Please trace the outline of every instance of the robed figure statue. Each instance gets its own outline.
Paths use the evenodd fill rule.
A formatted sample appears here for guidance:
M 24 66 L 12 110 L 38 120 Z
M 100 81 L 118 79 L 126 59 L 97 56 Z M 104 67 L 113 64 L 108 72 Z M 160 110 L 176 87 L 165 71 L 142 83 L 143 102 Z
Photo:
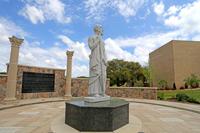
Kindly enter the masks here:
M 106 96 L 105 94 L 106 86 L 106 72 L 107 62 L 105 50 L 105 44 L 102 38 L 103 32 L 103 30 L 101 26 L 100 25 L 96 25 L 94 28 L 95 35 L 89 37 L 88 42 L 89 47 L 91 51 L 91 54 L 89 55 L 90 59 L 89 66 L 89 91 L 88 89 L 89 96 L 95 97 Z

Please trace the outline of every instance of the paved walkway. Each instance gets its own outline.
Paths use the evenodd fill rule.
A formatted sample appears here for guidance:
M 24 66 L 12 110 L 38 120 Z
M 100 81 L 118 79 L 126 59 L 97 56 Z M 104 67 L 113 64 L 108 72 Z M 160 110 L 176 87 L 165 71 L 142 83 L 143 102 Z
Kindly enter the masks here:
M 167 102 L 150 100 L 126 99 L 130 101 L 130 124 L 125 126 L 121 129 L 114 131 L 117 133 L 123 132 L 138 133 L 200 133 L 200 113 L 198 113 L 200 106 L 198 105 L 169 102 Z M 64 103 L 60 97 L 55 99 L 35 99 L 36 102 L 46 102 L 48 103 L 36 104 L 33 105 L 34 100 L 25 100 L 14 104 L 15 106 L 19 105 L 22 107 L 10 108 L 12 104 L 0 105 L 1 110 L 0 111 L 0 133 L 51 133 L 55 132 L 59 133 L 55 127 L 57 120 L 61 120 L 60 122 L 64 125 L 67 130 L 64 131 L 72 133 L 79 132 L 64 124 Z M 60 101 L 58 102 L 49 102 L 51 101 Z M 5 107 L 9 107 L 9 109 L 2 108 Z M 20 105 L 27 105 L 25 107 Z M 163 106 L 159 106 L 162 104 Z M 28 105 L 26 104 L 33 104 Z
M 200 104 L 185 103 L 177 102 L 164 101 L 158 100 L 154 100 L 138 99 L 126 99 L 128 98 L 124 99 L 130 102 L 140 103 L 149 104 L 163 106 L 168 107 L 175 108 L 188 111 L 200 114 Z
M 68 99 L 64 99 L 61 97 L 56 97 L 54 98 L 44 98 L 28 99 L 21 100 L 11 101 L 6 101 L 8 102 L 4 101 L 1 101 L 0 104 L 0 110 L 8 109 L 11 108 L 16 107 L 29 105 L 42 103 L 55 102 L 64 101 Z

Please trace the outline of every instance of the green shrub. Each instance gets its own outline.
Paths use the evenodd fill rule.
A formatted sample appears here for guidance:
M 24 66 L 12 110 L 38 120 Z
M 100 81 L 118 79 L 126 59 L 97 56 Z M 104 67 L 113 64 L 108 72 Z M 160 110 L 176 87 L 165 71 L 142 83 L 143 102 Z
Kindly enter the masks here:
M 177 101 L 180 101 L 194 103 L 200 103 L 200 102 L 195 99 L 196 98 L 190 97 L 187 95 L 183 93 L 179 93 L 175 95 L 177 96 L 176 97 Z
M 142 80 L 137 80 L 134 85 L 136 87 L 144 87 L 144 84 Z
M 185 84 L 189 85 L 190 87 L 195 88 L 199 87 L 200 80 L 199 77 L 194 74 L 190 74 L 192 75 L 188 77 L 189 78 L 184 79 Z
M 181 101 L 186 102 L 189 98 L 189 96 L 183 93 L 179 93 L 175 95 L 177 96 L 176 97 L 177 101 Z
M 164 93 L 161 93 L 156 97 L 160 100 L 164 100 Z
M 167 84 L 168 84 L 166 80 L 161 80 L 157 83 L 159 84 L 159 88 L 162 89 L 166 89 L 167 88 Z
M 199 105 L 200 102 L 195 99 L 196 98 L 189 97 L 187 101 L 191 103 L 198 103 Z

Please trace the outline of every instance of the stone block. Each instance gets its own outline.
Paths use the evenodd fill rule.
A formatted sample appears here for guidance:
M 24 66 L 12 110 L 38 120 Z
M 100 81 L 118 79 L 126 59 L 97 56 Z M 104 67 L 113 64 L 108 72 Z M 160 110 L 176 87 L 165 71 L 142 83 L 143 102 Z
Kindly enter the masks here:
M 65 123 L 74 128 L 80 131 L 97 131 L 95 132 L 113 131 L 129 123 L 129 104 L 127 101 L 119 99 L 112 99 L 108 101 L 93 103 L 84 102 L 84 99 L 80 99 L 76 100 L 66 101 L 65 122 Z

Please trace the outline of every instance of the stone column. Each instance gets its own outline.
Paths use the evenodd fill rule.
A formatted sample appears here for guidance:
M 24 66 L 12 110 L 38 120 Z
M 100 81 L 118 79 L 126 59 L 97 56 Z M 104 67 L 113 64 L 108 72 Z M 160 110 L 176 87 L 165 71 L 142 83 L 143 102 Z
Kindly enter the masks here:
M 66 77 L 66 81 L 65 94 L 65 98 L 71 98 L 72 97 L 71 92 L 71 80 L 72 66 L 72 57 L 74 52 L 72 51 L 68 51 L 66 52 L 67 58 L 67 68 L 66 72 L 67 70 Z
M 15 94 L 16 96 L 16 91 L 17 75 L 17 67 L 18 63 L 19 49 L 20 45 L 23 43 L 23 39 L 15 38 L 17 37 L 13 36 L 9 38 L 10 44 L 11 42 L 11 47 L 10 60 L 8 70 L 8 78 L 7 82 L 6 95 L 5 100 L 16 100 Z

